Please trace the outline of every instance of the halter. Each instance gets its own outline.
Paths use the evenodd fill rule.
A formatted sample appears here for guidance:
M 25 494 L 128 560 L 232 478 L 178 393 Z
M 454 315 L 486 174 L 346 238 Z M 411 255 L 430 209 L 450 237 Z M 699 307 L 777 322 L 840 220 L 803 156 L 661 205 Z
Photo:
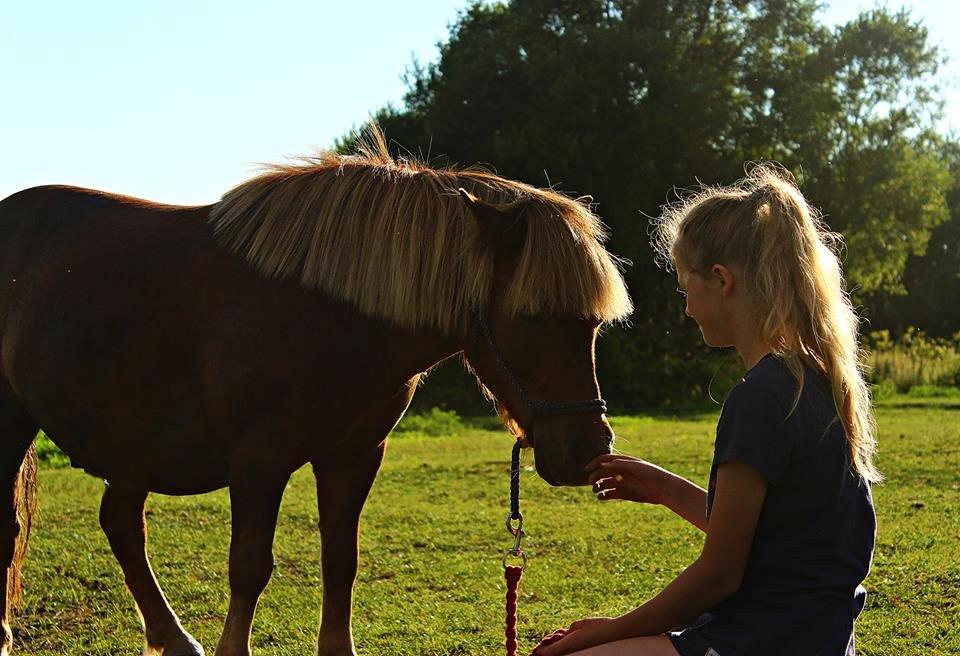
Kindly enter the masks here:
M 558 402 L 529 398 L 518 380 L 512 373 L 503 358 L 493 339 L 492 334 L 481 310 L 477 309 L 475 313 L 475 319 L 470 339 L 469 350 L 475 353 L 477 344 L 481 335 L 490 349 L 501 372 L 511 384 L 521 402 L 528 410 L 530 422 L 539 417 L 565 414 L 588 413 L 607 413 L 607 406 L 605 400 L 601 398 L 593 399 L 588 401 Z

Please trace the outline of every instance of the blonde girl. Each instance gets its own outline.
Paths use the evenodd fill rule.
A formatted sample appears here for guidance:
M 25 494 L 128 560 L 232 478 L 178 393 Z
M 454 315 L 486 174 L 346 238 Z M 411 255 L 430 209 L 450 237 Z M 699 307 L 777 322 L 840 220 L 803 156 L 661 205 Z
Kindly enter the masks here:
M 750 656 L 762 654 L 835 656 L 854 653 L 854 623 L 864 604 L 863 581 L 871 563 L 876 524 L 870 485 L 881 478 L 873 463 L 875 442 L 868 386 L 864 380 L 857 338 L 858 320 L 849 300 L 837 255 L 839 236 L 830 232 L 784 170 L 762 164 L 731 188 L 708 188 L 665 211 L 656 224 L 652 243 L 662 264 L 675 270 L 686 299 L 686 312 L 699 326 L 706 345 L 736 348 L 747 372 L 726 398 L 716 432 L 713 461 L 707 490 L 646 461 L 624 455 L 601 456 L 587 466 L 599 500 L 621 499 L 663 505 L 707 533 L 701 555 L 658 595 L 621 617 L 588 618 L 572 623 L 564 639 L 538 650 L 540 656 Z

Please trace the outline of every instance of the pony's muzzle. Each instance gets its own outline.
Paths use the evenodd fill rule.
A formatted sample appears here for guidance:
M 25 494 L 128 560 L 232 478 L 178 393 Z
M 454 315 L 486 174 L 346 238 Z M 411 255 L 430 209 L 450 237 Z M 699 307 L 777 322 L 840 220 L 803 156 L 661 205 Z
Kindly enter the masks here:
M 588 484 L 585 468 L 588 463 L 598 456 L 611 453 L 614 436 L 612 429 L 604 416 L 590 416 L 580 415 L 554 418 L 551 422 L 546 419 L 538 420 L 533 439 L 536 469 L 541 478 L 552 486 L 579 486 Z

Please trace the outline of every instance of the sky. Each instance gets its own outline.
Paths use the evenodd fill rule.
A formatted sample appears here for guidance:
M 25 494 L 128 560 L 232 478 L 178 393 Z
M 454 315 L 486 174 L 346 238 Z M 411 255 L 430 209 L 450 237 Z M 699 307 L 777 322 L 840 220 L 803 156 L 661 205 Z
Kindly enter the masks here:
M 437 58 L 437 47 L 469 0 L 364 1 L 320 0 L 153 0 L 10 0 L 0 3 L 0 199 L 25 187 L 55 183 L 93 187 L 170 203 L 195 204 L 215 202 L 225 190 L 256 173 L 258 163 L 279 161 L 326 147 L 388 102 L 401 107 L 405 85 L 402 78 L 415 60 L 425 64 Z M 942 129 L 960 133 L 960 47 L 951 44 L 950 27 L 960 25 L 960 4 L 950 0 L 917 0 L 911 3 L 884 3 L 890 8 L 907 7 L 929 27 L 931 41 L 954 57 L 941 76 L 948 104 Z M 872 0 L 834 0 L 822 11 L 823 20 L 832 24 L 847 21 L 876 3 Z

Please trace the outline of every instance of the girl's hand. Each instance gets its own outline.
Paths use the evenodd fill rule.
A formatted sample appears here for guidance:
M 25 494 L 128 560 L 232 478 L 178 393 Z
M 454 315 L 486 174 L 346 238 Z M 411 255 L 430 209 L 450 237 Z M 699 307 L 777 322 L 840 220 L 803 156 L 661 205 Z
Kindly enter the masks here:
M 667 497 L 667 483 L 673 475 L 668 471 L 648 462 L 627 455 L 609 454 L 597 457 L 587 465 L 588 480 L 599 501 L 621 499 L 644 503 L 665 505 Z
M 622 638 L 618 633 L 615 618 L 603 617 L 584 618 L 573 622 L 567 630 L 567 635 L 555 643 L 539 648 L 533 653 L 537 656 L 561 656 Z

